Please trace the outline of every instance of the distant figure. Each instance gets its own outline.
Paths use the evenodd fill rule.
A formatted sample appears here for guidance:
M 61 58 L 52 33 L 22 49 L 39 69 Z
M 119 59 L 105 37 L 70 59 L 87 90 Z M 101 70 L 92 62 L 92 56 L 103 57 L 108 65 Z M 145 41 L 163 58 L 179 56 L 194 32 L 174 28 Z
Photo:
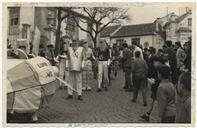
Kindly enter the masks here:
M 165 47 L 166 47 L 164 51 L 164 53 L 167 53 L 169 58 L 169 63 L 171 68 L 172 74 L 172 80 L 173 84 L 176 84 L 177 83 L 176 72 L 177 65 L 176 58 L 176 52 L 174 48 L 173 49 L 172 41 L 166 41 L 165 43 Z
M 161 49 L 159 49 L 157 53 L 158 58 L 159 57 L 163 57 L 164 53 L 165 52 Z
M 149 44 L 150 43 L 146 42 L 144 44 L 144 49 L 149 49 Z
M 176 78 L 178 81 L 179 76 L 181 73 L 181 69 L 184 65 L 184 61 L 185 61 L 187 55 L 186 54 L 186 53 L 182 47 L 180 42 L 175 42 L 175 46 L 177 50 L 176 53 L 176 58 L 177 66 L 176 77 L 178 78 Z
M 54 46 L 51 44 L 50 43 L 47 47 L 47 49 L 45 55 L 46 59 L 48 59 L 52 66 L 54 66 L 56 62 L 55 62 L 54 58 L 55 60 Z
M 144 59 L 142 49 L 138 46 L 136 41 L 132 41 L 132 46 L 134 50 L 133 54 L 134 60 L 135 58 L 135 52 L 138 51 L 140 52 L 140 58 L 143 59 Z
M 128 91 L 132 91 L 133 89 L 131 77 L 132 69 L 132 59 L 133 55 L 132 51 L 128 48 L 128 44 L 126 43 L 124 43 L 123 46 L 123 53 L 122 62 L 123 70 L 125 74 L 125 84 L 123 88 L 127 91 L 128 89 Z
M 191 58 L 192 60 L 191 55 L 191 42 L 185 42 L 185 51 L 187 55 L 185 61 L 184 60 L 185 69 L 190 72 L 191 72 Z

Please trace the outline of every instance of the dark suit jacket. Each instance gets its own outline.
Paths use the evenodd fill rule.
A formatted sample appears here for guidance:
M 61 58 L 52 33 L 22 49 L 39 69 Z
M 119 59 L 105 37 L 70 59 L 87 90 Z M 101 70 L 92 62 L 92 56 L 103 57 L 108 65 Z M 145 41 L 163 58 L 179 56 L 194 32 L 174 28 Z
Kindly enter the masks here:
M 123 56 L 122 60 L 123 68 L 128 68 L 132 67 L 132 60 L 133 54 L 131 50 L 127 48 L 123 51 Z

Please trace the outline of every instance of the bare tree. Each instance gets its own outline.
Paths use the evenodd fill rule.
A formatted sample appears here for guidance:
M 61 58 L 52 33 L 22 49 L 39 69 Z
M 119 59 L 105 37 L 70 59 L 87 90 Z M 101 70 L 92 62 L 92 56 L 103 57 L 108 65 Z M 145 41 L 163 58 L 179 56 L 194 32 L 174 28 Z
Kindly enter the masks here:
M 84 7 L 82 8 L 81 9 L 81 14 L 86 16 L 90 19 L 89 20 L 85 20 L 81 18 L 74 18 L 77 26 L 83 31 L 88 33 L 90 36 L 94 44 L 94 47 L 96 47 L 97 43 L 97 39 L 99 35 L 104 29 L 105 28 L 109 25 L 113 23 L 120 24 L 122 20 L 126 21 L 130 20 L 129 16 L 127 14 L 128 9 L 124 9 L 115 7 L 93 7 L 87 8 L 89 7 Z M 80 21 L 87 24 L 90 29 L 88 31 L 86 27 L 85 29 L 84 26 L 80 25 L 78 21 Z
M 61 32 L 61 25 L 62 21 L 68 17 L 69 15 L 69 13 L 63 13 L 65 8 L 64 8 L 62 7 L 58 7 L 54 9 L 58 10 L 57 11 L 57 26 L 56 33 L 55 48 L 55 55 L 57 56 L 59 54 L 60 50 L 60 42 L 61 44 L 60 38 L 61 34 L 60 36 Z M 67 7 L 66 10 L 67 8 L 68 12 L 72 9 L 71 7 Z

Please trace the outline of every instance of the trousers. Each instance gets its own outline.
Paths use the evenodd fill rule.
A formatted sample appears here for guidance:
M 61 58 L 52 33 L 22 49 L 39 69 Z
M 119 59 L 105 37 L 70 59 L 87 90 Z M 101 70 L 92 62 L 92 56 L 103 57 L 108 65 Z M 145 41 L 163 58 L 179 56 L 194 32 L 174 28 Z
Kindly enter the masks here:
M 92 71 L 88 70 L 84 70 L 82 73 L 82 83 L 83 87 L 88 88 L 86 87 L 90 87 L 90 82 L 92 78 Z
M 137 98 L 139 89 L 140 90 L 142 94 L 143 98 L 143 102 L 146 103 L 147 103 L 146 95 L 147 89 L 147 78 L 145 77 L 139 78 L 141 77 L 133 77 L 133 81 L 134 89 L 133 98 L 136 102 Z
M 132 72 L 131 71 L 131 67 L 126 67 L 124 68 L 125 72 L 125 87 L 132 90 L 133 89 L 132 84 L 132 79 L 131 81 L 132 76 L 131 78 Z
M 82 76 L 81 72 L 77 71 L 70 71 L 69 74 L 69 82 L 68 82 L 73 88 L 77 90 L 77 94 L 81 96 L 82 94 Z M 73 94 L 73 90 L 69 88 L 68 89 L 68 94 L 71 95 Z
M 98 88 L 101 88 L 102 80 L 105 84 L 104 85 L 104 87 L 106 87 L 106 83 L 109 84 L 108 73 L 108 61 L 99 61 L 98 64 Z

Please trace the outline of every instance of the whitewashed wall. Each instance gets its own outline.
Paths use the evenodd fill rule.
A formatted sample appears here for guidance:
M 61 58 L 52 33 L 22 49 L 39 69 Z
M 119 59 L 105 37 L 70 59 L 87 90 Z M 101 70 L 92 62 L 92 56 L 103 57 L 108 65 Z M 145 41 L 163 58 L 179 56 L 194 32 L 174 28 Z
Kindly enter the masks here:
M 27 24 L 31 25 L 30 28 L 32 31 L 34 28 L 34 16 L 35 8 L 33 7 L 21 7 L 20 10 L 20 18 L 19 23 L 20 21 L 20 27 L 22 27 L 22 24 Z
M 142 44 L 142 45 L 146 42 L 148 42 L 150 47 L 151 45 L 152 47 L 153 41 L 153 35 L 149 35 L 147 36 L 136 36 L 128 37 L 116 38 L 112 38 L 112 43 L 116 43 L 116 40 L 121 39 L 123 39 L 127 41 L 125 42 L 129 45 L 131 45 L 132 41 L 132 38 L 140 38 L 140 44 Z

